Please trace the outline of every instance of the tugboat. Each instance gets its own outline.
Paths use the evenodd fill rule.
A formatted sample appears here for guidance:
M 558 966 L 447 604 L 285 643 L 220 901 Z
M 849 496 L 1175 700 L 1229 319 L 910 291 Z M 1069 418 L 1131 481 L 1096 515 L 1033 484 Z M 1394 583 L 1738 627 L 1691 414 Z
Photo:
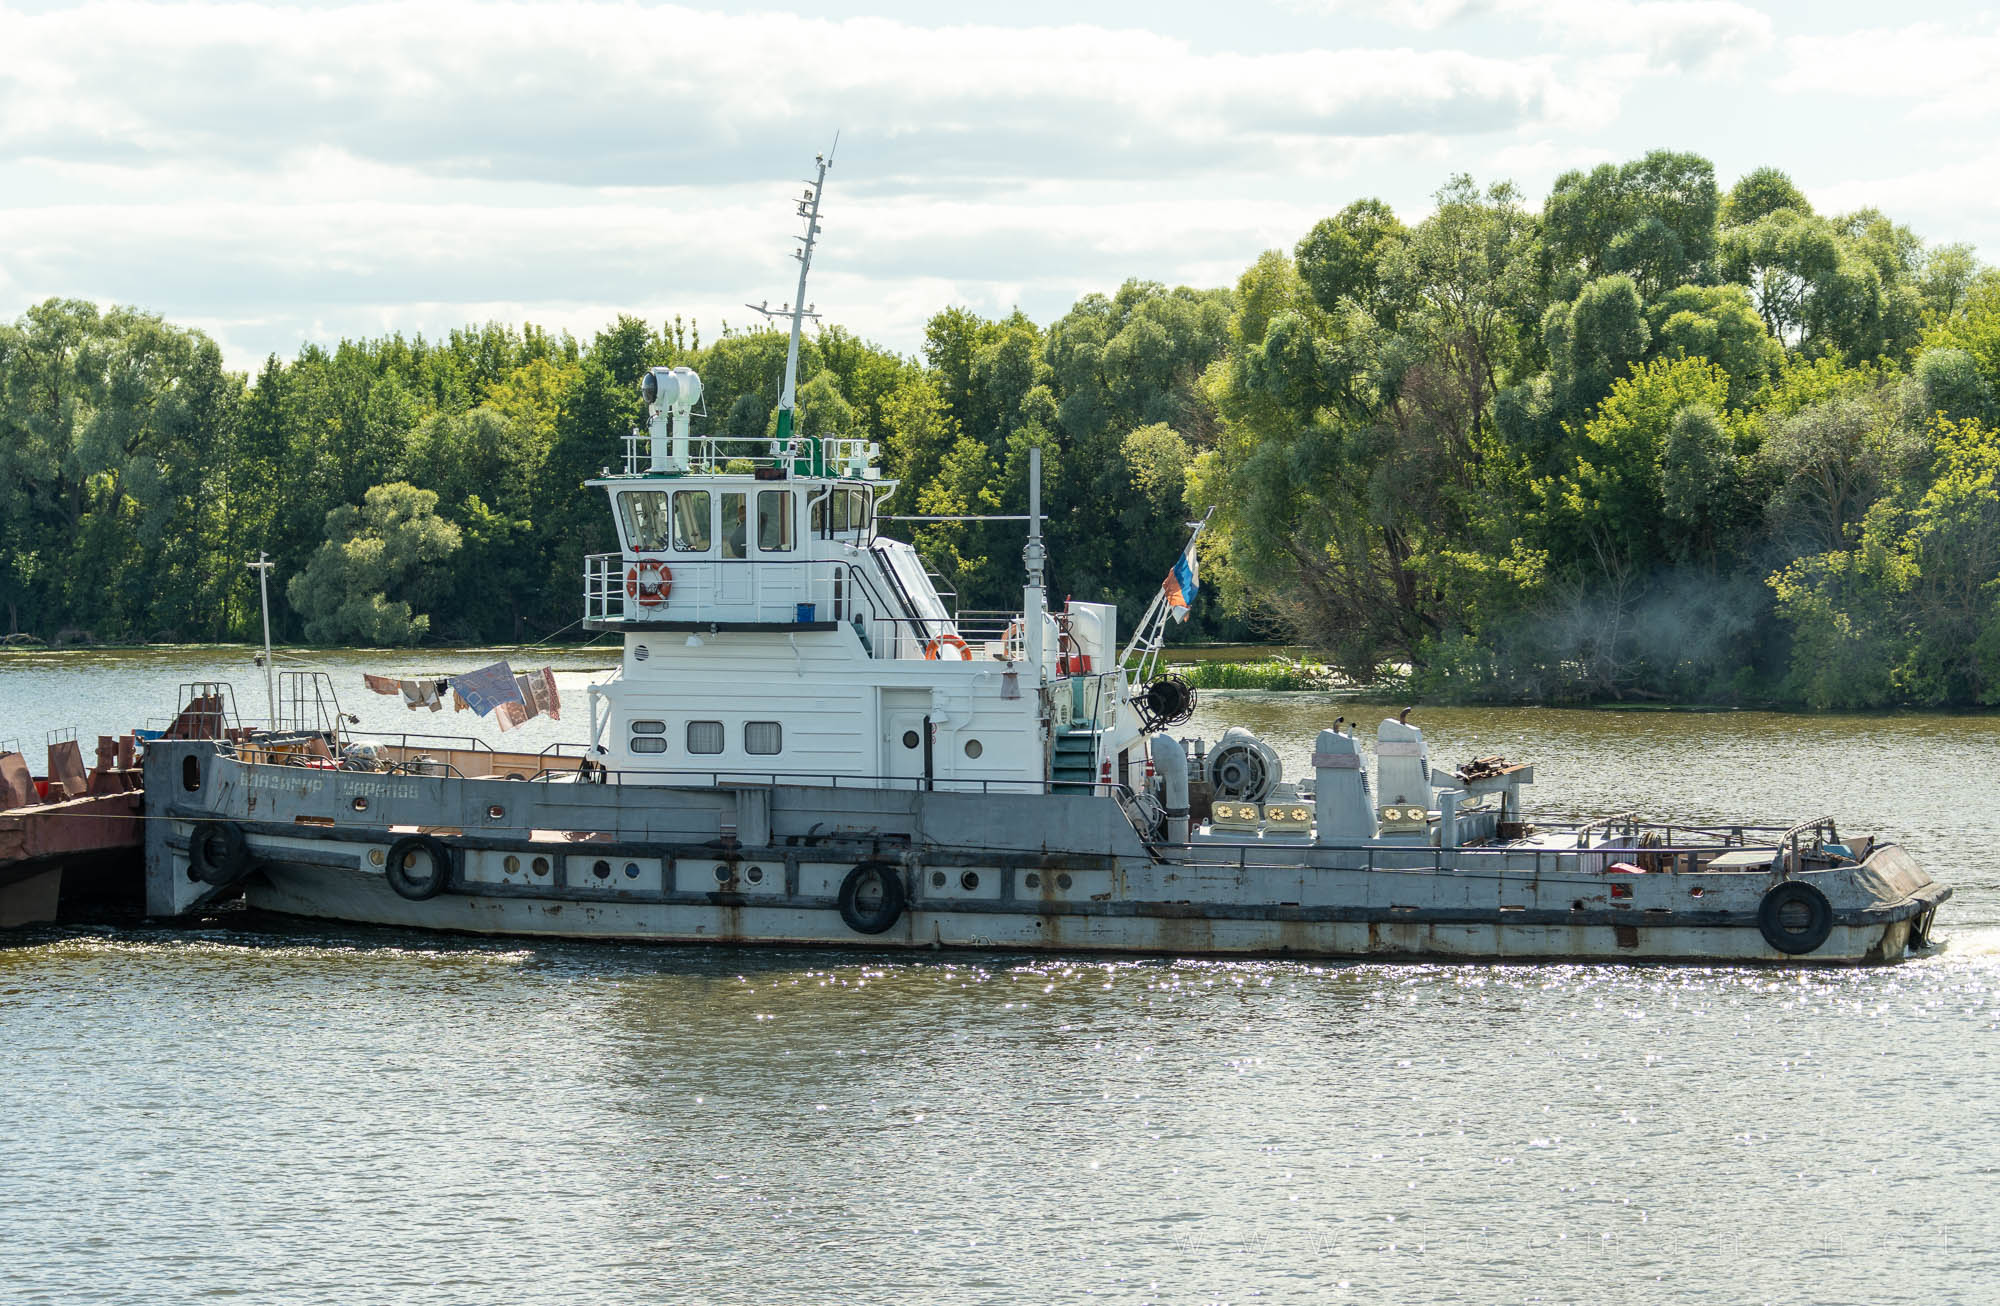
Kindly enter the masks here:
M 1193 597 L 1192 542 L 1122 651 L 1114 606 L 1073 601 L 1049 608 L 1036 460 L 1033 464 L 1019 611 L 959 612 L 911 546 L 878 531 L 895 490 L 867 441 L 800 435 L 792 422 L 801 322 L 828 161 L 797 206 L 806 223 L 775 437 L 691 434 L 702 381 L 688 367 L 654 368 L 641 381 L 648 424 L 628 437 L 623 471 L 588 483 L 607 495 L 621 549 L 586 560 L 585 625 L 623 637 L 621 667 L 588 692 L 588 738 L 533 754 L 403 736 L 377 743 L 348 730 L 337 705 L 311 729 L 156 742 L 145 751 L 149 911 L 180 916 L 239 890 L 253 907 L 302 917 L 478 933 L 700 943 L 1465 959 L 1886 963 L 1927 945 L 1936 910 L 1950 895 L 1893 842 L 1842 838 L 1833 818 L 1696 830 L 1620 814 L 1588 822 L 1528 821 L 1521 803 L 1533 767 L 1491 756 L 1454 769 L 1437 765 L 1407 712 L 1375 726 L 1372 777 L 1361 734 L 1340 720 L 1319 733 L 1309 776 L 1287 782 L 1277 751 L 1240 727 L 1211 742 L 1172 735 L 1193 711 L 1194 691 L 1159 667 L 1166 620 Z

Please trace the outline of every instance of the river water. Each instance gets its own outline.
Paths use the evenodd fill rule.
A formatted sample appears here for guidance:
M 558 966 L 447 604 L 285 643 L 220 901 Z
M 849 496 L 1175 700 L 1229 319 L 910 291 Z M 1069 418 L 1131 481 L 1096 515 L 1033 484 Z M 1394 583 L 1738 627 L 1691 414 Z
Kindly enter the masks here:
M 1684 820 L 1839 815 L 1847 829 L 1896 836 L 1959 894 L 1939 915 L 1945 947 L 1896 968 L 1839 972 L 1750 968 L 1331 964 L 953 954 L 920 957 L 479 941 L 220 916 L 195 929 L 45 929 L 0 942 L 0 1300 L 11 1302 L 976 1302 L 2000 1302 L 2000 1128 L 2000 877 L 1989 851 L 2000 841 L 2000 719 L 1437 709 L 1417 712 L 1441 761 L 1494 752 L 1535 760 L 1544 811 L 1645 811 Z M 263 698 L 239 654 L 0 660 L 0 736 L 77 724 L 86 738 L 168 710 L 178 682 L 222 674 Z M 1188 731 L 1213 737 L 1231 720 L 1264 732 L 1295 767 L 1331 718 L 1384 712 L 1313 695 L 1209 695 Z M 393 654 L 327 658 L 349 706 L 379 728 L 407 728 L 403 708 L 358 691 L 358 670 L 428 671 Z M 580 714 L 588 652 L 555 663 Z M 581 737 L 576 719 L 530 726 Z

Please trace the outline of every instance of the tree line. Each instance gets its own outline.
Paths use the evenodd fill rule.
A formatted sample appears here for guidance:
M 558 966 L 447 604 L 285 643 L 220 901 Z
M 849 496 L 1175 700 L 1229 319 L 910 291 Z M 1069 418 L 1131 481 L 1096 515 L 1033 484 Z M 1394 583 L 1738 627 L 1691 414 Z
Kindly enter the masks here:
M 1414 224 L 1377 199 L 1355 202 L 1252 263 L 1231 288 L 1195 289 L 1139 281 L 1083 298 L 1052 324 L 946 308 L 928 322 L 920 355 L 906 358 L 830 325 L 803 344 L 799 428 L 880 440 L 902 514 L 1024 513 L 1028 450 L 1041 448 L 1055 594 L 1117 602 L 1135 620 L 1201 512 L 1216 510 L 1201 553 L 1208 595 L 1183 638 L 1280 638 L 1315 649 L 1355 678 L 1404 675 L 1418 693 L 1472 700 L 1659 699 L 1845 707 L 2000 703 L 2000 277 L 1962 244 L 1932 245 L 1875 209 L 1820 215 L 1781 171 L 1759 168 L 1722 191 L 1707 159 L 1662 151 L 1563 175 L 1538 208 L 1512 187 L 1453 177 Z M 616 547 L 606 503 L 581 482 L 620 461 L 646 367 L 686 364 L 702 373 L 709 434 L 772 432 L 786 336 L 621 317 L 586 342 L 526 325 L 312 345 L 240 377 L 205 336 L 135 310 L 52 299 L 0 329 L 0 595 L 7 631 L 106 640 L 237 640 L 257 631 L 256 579 L 242 563 L 264 549 L 278 562 L 272 621 L 279 637 L 325 644 L 482 643 L 541 638 L 577 621 L 583 555 Z M 1005 608 L 1019 601 L 1019 523 L 903 523 L 965 608 Z

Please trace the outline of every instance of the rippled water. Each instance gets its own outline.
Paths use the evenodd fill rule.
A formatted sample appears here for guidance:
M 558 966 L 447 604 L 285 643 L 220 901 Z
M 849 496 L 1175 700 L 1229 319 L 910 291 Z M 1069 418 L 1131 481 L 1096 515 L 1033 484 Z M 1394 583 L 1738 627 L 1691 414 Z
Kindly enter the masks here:
M 1677 819 L 1837 814 L 1901 838 L 1961 893 L 1940 915 L 1945 949 L 1894 969 L 1836 972 L 1683 967 L 1351 965 L 950 955 L 884 961 L 861 954 L 497 943 L 222 917 L 201 930 L 40 931 L 0 945 L 0 1301 L 638 1302 L 1982 1302 L 2000 1298 L 2000 1252 L 1989 1209 L 2000 1186 L 2000 892 L 1992 866 L 2000 721 L 1968 718 L 1420 711 L 1441 759 L 1496 752 L 1535 759 L 1543 803 L 1584 812 L 1639 806 Z M 1210 696 L 1190 734 L 1245 720 L 1298 764 L 1318 727 L 1354 707 L 1308 696 Z M 20 683 L 0 663 L 0 709 L 21 712 Z

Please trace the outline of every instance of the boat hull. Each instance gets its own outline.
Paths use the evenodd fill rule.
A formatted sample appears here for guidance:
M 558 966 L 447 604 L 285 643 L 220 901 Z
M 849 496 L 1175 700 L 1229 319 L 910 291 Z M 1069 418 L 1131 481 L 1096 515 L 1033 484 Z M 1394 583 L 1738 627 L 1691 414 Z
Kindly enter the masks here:
M 1776 949 L 1760 927 L 1759 909 L 1781 879 L 1767 871 L 1620 875 L 1607 868 L 1631 849 L 1437 848 L 1415 843 L 1334 849 L 1301 838 L 1159 846 L 1143 841 L 1117 801 L 1083 794 L 960 793 L 750 783 L 674 788 L 322 771 L 242 762 L 206 744 L 169 744 L 148 752 L 148 913 L 180 916 L 240 887 L 252 907 L 314 919 L 486 934 L 699 944 L 1080 951 L 1136 954 L 1861 964 L 1893 962 L 1926 938 L 1937 906 L 1949 896 L 1894 845 L 1878 845 L 1861 865 L 1801 871 L 1829 905 L 1825 938 L 1795 953 Z M 900 905 L 881 919 L 858 920 L 842 893 L 869 867 L 894 879 Z M 393 888 L 386 868 L 420 845 L 436 849 L 447 869 L 434 885 Z M 194 866 L 196 836 L 226 828 L 227 866 Z
M 669 944 L 1124 953 L 1141 955 L 1262 956 L 1539 961 L 1885 964 L 1905 957 L 1917 922 L 1937 905 L 1927 897 L 1863 923 L 1836 925 L 1824 943 L 1807 957 L 1781 954 L 1764 941 L 1754 916 L 1713 924 L 1534 923 L 1504 919 L 1412 920 L 1365 911 L 1171 915 L 1129 911 L 910 909 L 886 932 L 863 936 L 847 926 L 835 903 L 652 903 L 451 893 L 420 902 L 398 897 L 380 876 L 322 866 L 269 865 L 245 885 L 246 901 L 261 910 L 311 919 L 476 934 Z

